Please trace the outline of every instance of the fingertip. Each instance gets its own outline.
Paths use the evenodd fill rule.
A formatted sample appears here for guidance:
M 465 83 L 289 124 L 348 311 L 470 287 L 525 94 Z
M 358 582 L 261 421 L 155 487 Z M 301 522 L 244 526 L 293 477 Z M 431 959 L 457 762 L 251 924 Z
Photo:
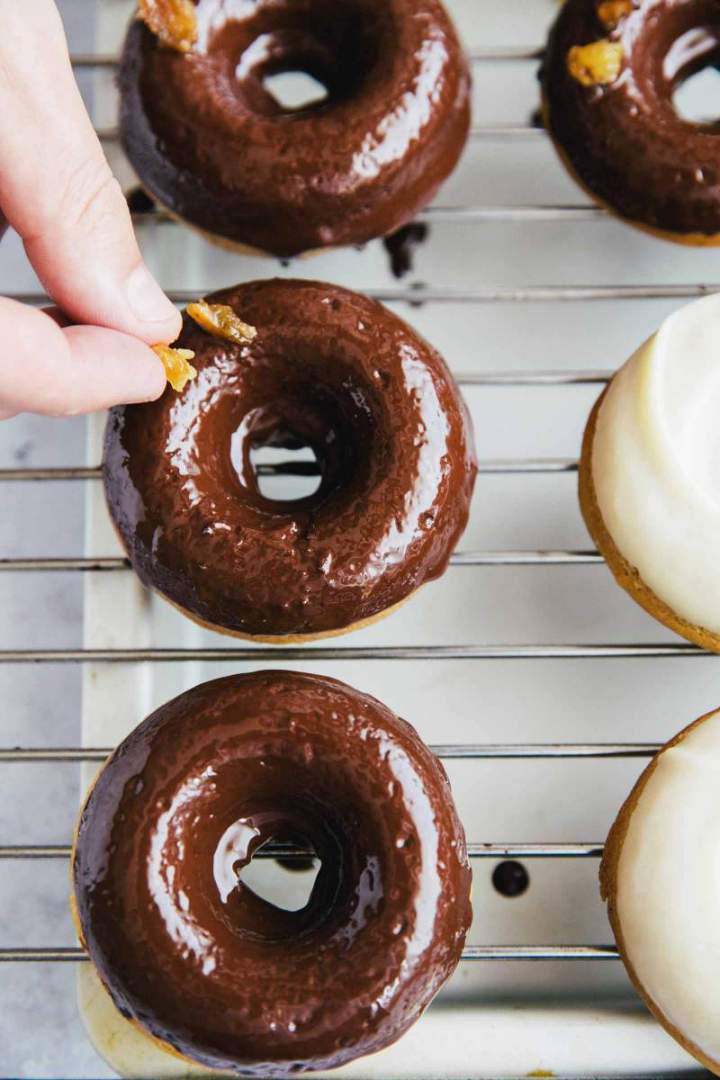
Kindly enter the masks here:
M 163 394 L 167 381 L 162 362 L 148 345 L 128 335 L 102 328 L 79 326 L 72 326 L 62 331 L 67 340 L 76 363 L 84 368 L 88 382 L 86 395 L 81 407 L 85 412 L 91 402 L 96 402 L 95 409 L 122 404 L 135 404 L 155 400 Z
M 136 323 L 134 333 L 149 345 L 174 342 L 179 335 L 182 327 L 182 315 L 167 296 L 144 263 L 140 263 L 132 271 L 126 280 L 125 289 L 128 305 Z
M 137 371 L 133 392 L 134 396 L 125 403 L 137 403 L 153 401 L 161 397 L 167 386 L 167 376 L 163 365 L 156 353 L 147 345 L 143 351 L 143 360 Z

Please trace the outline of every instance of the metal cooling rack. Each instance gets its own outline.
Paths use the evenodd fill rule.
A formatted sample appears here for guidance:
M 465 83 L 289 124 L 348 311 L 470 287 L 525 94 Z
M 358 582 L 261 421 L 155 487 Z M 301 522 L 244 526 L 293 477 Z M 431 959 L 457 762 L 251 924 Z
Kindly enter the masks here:
M 246 648 L 0 649 L 0 664 L 204 661 L 251 662 L 374 660 L 465 660 L 682 657 L 710 655 L 681 641 L 665 644 L 564 644 L 431 646 Z M 689 299 L 720 290 L 719 284 L 546 286 L 482 288 L 399 287 L 365 290 L 370 296 L 385 302 L 464 304 Z M 442 759 L 567 759 L 650 758 L 659 747 L 651 743 L 549 743 L 437 745 L 430 747 Z M 561 222 L 603 219 L 607 212 L 590 204 L 534 205 L 430 206 L 420 216 L 431 222 Z M 469 945 L 464 951 L 462 961 L 606 961 L 619 959 L 614 945 L 537 945 Z M 602 562 L 601 556 L 594 550 L 480 550 L 456 552 L 451 562 L 453 567 L 578 565 Z M 610 371 L 558 371 L 549 370 L 459 374 L 460 386 L 513 386 L 562 388 L 573 385 L 607 383 Z M 468 843 L 470 858 L 597 859 L 602 855 L 603 843 L 484 843 L 474 840 Z M 78 558 L 0 558 L 0 572 L 129 572 L 129 561 L 120 557 Z M 36 763 L 71 764 L 104 761 L 111 748 L 36 748 L 0 747 L 0 764 L 14 767 Z M 99 467 L 47 468 L 0 468 L 0 483 L 73 481 L 94 483 L 102 477 Z M 533 474 L 577 472 L 577 460 L 531 458 L 482 460 L 479 467 L 483 474 Z M 81 948 L 49 947 L 35 948 L 0 947 L 0 962 L 75 962 L 89 959 Z M 546 131 L 531 124 L 474 125 L 472 139 L 513 140 L 546 139 Z M 70 859 L 70 845 L 16 845 L 0 846 L 0 860 Z M 539 60 L 541 48 L 492 48 L 470 54 L 474 65 Z M 114 69 L 117 56 L 85 53 L 71 56 L 75 69 Z M 314 464 L 259 466 L 259 474 L 290 473 L 312 475 Z M 166 228 L 181 228 L 160 211 L 133 214 L 136 224 L 161 223 Z M 309 854 L 300 848 L 267 846 L 260 857 L 297 857 Z M 42 293 L 5 294 L 28 304 L 41 305 L 48 301 Z M 115 127 L 97 127 L 98 136 L 106 143 L 116 143 L 119 135 Z M 198 293 L 180 291 L 170 294 L 177 304 L 196 299 Z

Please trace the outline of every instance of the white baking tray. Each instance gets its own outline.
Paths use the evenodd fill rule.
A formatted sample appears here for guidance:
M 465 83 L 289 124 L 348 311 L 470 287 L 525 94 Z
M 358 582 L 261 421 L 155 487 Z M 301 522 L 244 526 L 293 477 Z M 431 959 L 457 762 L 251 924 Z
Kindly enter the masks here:
M 285 665 L 337 677 L 375 695 L 414 724 L 430 743 L 659 742 L 720 701 L 720 662 L 710 657 L 312 662 Z M 561 1076 L 660 1076 L 696 1067 L 643 1011 L 617 961 L 598 962 L 464 963 L 423 1022 L 394 1048 L 338 1072 L 357 1077 L 508 1077 L 543 1072 Z M 455 567 L 388 620 L 336 643 L 340 645 L 611 644 L 675 640 L 618 590 L 603 565 Z M 719 278 L 716 253 L 667 245 L 606 219 L 565 215 L 556 220 L 476 222 L 448 214 L 434 226 L 407 281 L 466 290 L 552 286 L 695 283 Z M 558 297 L 543 303 L 524 300 L 394 307 L 441 349 L 455 373 L 610 369 L 619 365 L 679 300 L 617 299 L 591 302 Z M 469 840 L 495 842 L 600 841 L 643 763 L 637 759 L 450 762 L 448 768 Z M 532 885 L 521 899 L 505 900 L 492 889 L 490 860 L 474 863 L 472 944 L 604 944 L 612 940 L 597 888 L 597 859 L 527 860 Z M 283 267 L 273 260 L 241 258 L 220 252 L 180 227 L 156 224 L 140 230 L 145 254 L 165 286 L 198 293 L 257 276 L 311 276 L 359 289 L 395 286 L 382 247 L 332 252 Z M 481 474 L 463 550 L 590 549 L 576 504 L 574 473 Z M 599 386 L 552 385 L 466 388 L 481 459 L 576 458 L 584 422 Z M 461 166 L 436 201 L 444 207 L 587 205 L 587 200 L 563 173 L 544 134 L 473 138 Z M 199 681 L 258 665 L 194 662 L 85 666 L 82 739 L 87 746 L 114 744 L 154 707 Z M 140 587 L 129 572 L 85 576 L 85 645 L 92 648 L 227 645 L 228 640 L 200 629 Z M 551 0 L 449 0 L 469 49 L 540 44 L 557 5 Z M 537 103 L 536 64 L 504 61 L 475 64 L 475 123 L 525 126 Z M 99 484 L 88 485 L 87 555 L 118 553 Z M 116 49 L 129 4 L 107 0 L 99 6 L 98 50 Z M 91 426 L 88 463 L 100 460 L 101 420 Z M 111 123 L 115 104 L 101 95 L 99 122 Z M 118 1042 L 104 1054 L 118 1067 L 122 1057 Z M 183 1076 L 182 1067 L 168 1058 L 166 1075 Z M 115 165 L 125 180 L 130 177 L 118 154 Z

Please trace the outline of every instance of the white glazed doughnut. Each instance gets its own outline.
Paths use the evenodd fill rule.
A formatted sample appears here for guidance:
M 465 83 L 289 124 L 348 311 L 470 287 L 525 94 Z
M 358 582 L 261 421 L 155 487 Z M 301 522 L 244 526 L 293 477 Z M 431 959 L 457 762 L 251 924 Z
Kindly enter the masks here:
M 720 588 L 720 422 L 720 294 L 687 305 L 669 317 L 654 336 L 640 348 L 611 381 L 588 423 L 580 470 L 581 503 L 589 530 L 619 581 L 655 617 L 699 644 L 720 650 Z
M 720 709 L 699 719 L 664 747 L 645 770 L 622 809 L 608 837 L 601 869 L 601 888 L 621 955 L 636 988 L 665 1029 L 704 1065 L 720 1076 L 720 853 Z

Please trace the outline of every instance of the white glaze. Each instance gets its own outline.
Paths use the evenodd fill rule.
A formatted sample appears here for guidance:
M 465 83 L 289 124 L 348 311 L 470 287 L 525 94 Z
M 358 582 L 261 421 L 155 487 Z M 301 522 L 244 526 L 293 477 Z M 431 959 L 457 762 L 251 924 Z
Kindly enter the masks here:
M 720 634 L 720 293 L 692 303 L 671 315 L 615 376 L 599 411 L 592 453 L 592 471 L 598 504 L 604 523 L 622 556 L 637 569 L 644 583 L 677 614 L 694 624 Z
M 720 798 L 720 710 L 692 729 L 678 745 L 662 753 L 631 815 L 618 866 L 616 908 L 627 957 L 645 991 L 680 1034 L 710 1058 L 720 1062 Z

